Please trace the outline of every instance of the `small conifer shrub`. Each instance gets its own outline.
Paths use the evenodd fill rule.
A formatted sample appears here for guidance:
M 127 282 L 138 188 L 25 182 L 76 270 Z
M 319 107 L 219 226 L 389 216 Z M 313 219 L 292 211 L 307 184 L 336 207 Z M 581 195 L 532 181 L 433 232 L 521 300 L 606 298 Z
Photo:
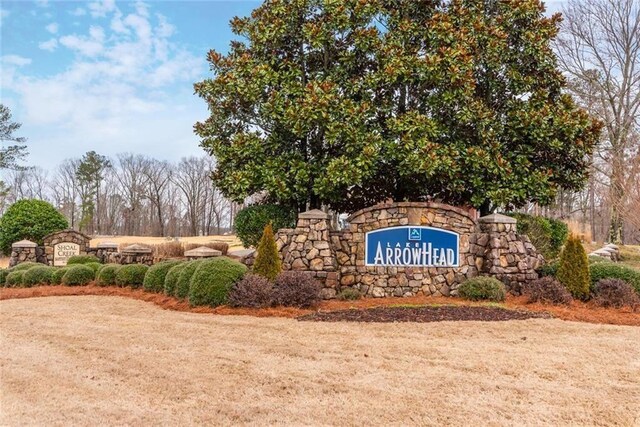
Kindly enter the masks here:
M 263 235 L 258 245 L 257 254 L 253 268 L 253 273 L 264 277 L 273 282 L 282 269 L 282 265 L 278 253 L 277 247 L 274 236 L 271 221 L 264 228 Z
M 585 300 L 589 297 L 590 289 L 590 275 L 588 259 L 586 252 L 579 238 L 572 234 L 568 239 L 560 255 L 560 260 L 558 269 L 556 275 L 557 279 L 564 285 L 574 298 Z

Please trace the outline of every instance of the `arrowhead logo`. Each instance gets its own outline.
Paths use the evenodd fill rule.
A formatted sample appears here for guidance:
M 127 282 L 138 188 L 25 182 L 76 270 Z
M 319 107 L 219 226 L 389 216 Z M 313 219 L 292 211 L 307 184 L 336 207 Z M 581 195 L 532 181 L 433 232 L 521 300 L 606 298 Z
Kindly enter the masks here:
M 421 229 L 419 228 L 409 228 L 409 239 L 410 241 L 421 240 Z

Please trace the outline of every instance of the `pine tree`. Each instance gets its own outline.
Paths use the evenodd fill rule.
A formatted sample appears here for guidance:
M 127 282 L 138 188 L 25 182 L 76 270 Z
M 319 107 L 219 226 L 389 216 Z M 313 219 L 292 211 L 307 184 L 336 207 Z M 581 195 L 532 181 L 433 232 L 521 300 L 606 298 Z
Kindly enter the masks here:
M 257 248 L 257 254 L 253 268 L 253 272 L 266 278 L 273 281 L 283 268 L 279 257 L 271 223 L 270 221 L 265 227 L 261 238 Z
M 575 298 L 584 299 L 588 299 L 590 288 L 590 275 L 587 254 L 578 237 L 572 234 L 568 239 L 560 255 L 560 264 L 557 273 L 557 278 L 571 293 Z

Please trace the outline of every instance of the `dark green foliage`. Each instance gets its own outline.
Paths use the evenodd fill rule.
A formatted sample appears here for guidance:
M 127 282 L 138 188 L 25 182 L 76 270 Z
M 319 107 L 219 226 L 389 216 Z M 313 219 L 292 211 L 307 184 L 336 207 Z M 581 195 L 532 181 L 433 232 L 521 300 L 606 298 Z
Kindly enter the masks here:
M 5 269 L 0 269 L 0 287 L 4 286 L 6 278 L 6 277 L 9 273 L 9 270 Z
M 247 269 L 244 265 L 234 260 L 224 257 L 219 257 L 209 260 L 202 261 L 198 266 L 191 278 L 188 296 L 190 305 L 195 306 L 207 305 L 212 306 L 226 304 L 229 292 L 234 284 L 242 278 Z
M 69 258 L 67 265 L 81 264 L 96 263 L 100 264 L 100 259 L 95 256 L 91 255 L 77 255 Z
M 11 271 L 22 271 L 27 270 L 33 267 L 40 266 L 44 265 L 45 264 L 34 262 L 24 262 L 8 269 Z
M 70 267 L 64 267 L 58 268 L 56 267 L 54 271 L 52 273 L 51 282 L 49 282 L 53 285 L 59 285 L 62 283 L 62 279 L 63 277 L 66 273 L 69 268 Z
M 278 205 L 257 205 L 249 206 L 239 211 L 235 218 L 234 228 L 238 237 L 242 242 L 245 247 L 257 246 L 263 234 L 266 225 L 270 223 L 275 230 L 282 228 L 290 228 L 295 226 L 296 215 L 294 210 L 290 208 Z
M 266 278 L 256 274 L 246 274 L 241 280 L 234 284 L 229 294 L 228 302 L 230 306 L 237 307 L 250 307 L 259 308 L 271 306 L 273 303 L 274 292 L 273 283 Z
M 556 277 L 557 271 L 559 266 L 559 262 L 558 260 L 554 260 L 550 262 L 548 262 L 537 270 L 538 274 L 542 277 L 550 276 L 552 277 Z
M 299 307 L 301 308 L 313 306 L 319 303 L 321 299 L 320 293 L 322 288 L 321 284 L 312 277 L 305 273 L 292 271 L 284 271 L 278 275 L 275 281 L 274 288 L 274 301 L 276 305 Z
M 600 126 L 563 91 L 565 82 L 551 44 L 558 31 L 560 17 L 547 17 L 539 1 L 265 1 L 249 17 L 234 19 L 230 25 L 237 38 L 226 54 L 208 52 L 212 77 L 195 84 L 195 92 L 206 101 L 211 116 L 194 127 L 203 147 L 215 158 L 214 185 L 237 202 L 257 193 L 284 205 L 317 208 L 325 204 L 340 212 L 350 212 L 392 197 L 395 201 L 437 199 L 450 204 L 480 207 L 521 206 L 530 200 L 547 205 L 561 189 L 580 189 L 588 176 L 589 155 L 598 141 Z
M 568 236 L 568 226 L 562 221 L 550 218 L 520 213 L 513 213 L 509 215 L 513 217 L 517 220 L 517 230 L 519 234 L 524 234 L 528 236 L 533 244 L 546 260 L 551 260 L 557 257 L 562 247 Z
M 11 271 L 7 276 L 5 280 L 5 286 L 8 287 L 22 287 L 24 273 L 27 271 L 23 270 L 19 270 L 15 271 Z
M 591 288 L 594 289 L 597 282 L 603 279 L 620 279 L 628 283 L 640 294 L 640 272 L 629 267 L 615 263 L 600 263 L 591 265 Z
M 16 242 L 25 239 L 32 241 L 40 245 L 43 244 L 42 238 L 51 233 L 62 230 L 68 227 L 68 223 L 65 217 L 61 214 L 49 203 L 41 200 L 33 199 L 26 199 L 18 201 L 9 207 L 0 219 L 0 251 L 8 255 L 11 249 L 11 245 Z
M 635 309 L 636 307 L 640 305 L 640 297 L 631 285 L 623 280 L 619 279 L 601 279 L 596 283 L 594 291 L 595 296 L 594 300 L 597 305 L 605 307 L 612 307 L 619 308 L 628 305 Z
M 119 268 L 116 274 L 116 284 L 121 287 L 126 286 L 130 286 L 133 288 L 138 288 L 142 286 L 144 281 L 145 275 L 149 268 L 147 265 L 139 264 L 131 264 L 127 265 L 124 265 Z
M 523 288 L 523 293 L 528 296 L 528 302 L 540 302 L 546 304 L 570 304 L 573 299 L 569 292 L 558 280 L 550 276 L 546 276 L 529 283 Z
M 174 294 L 177 298 L 184 299 L 188 297 L 191 279 L 196 270 L 200 264 L 204 260 L 196 260 L 194 261 L 190 261 L 184 264 L 184 268 L 181 269 L 178 279 L 175 285 Z
M 559 266 L 556 275 L 557 279 L 564 285 L 574 298 L 586 300 L 589 296 L 590 286 L 590 280 L 589 265 L 586 253 L 578 237 L 571 235 L 568 239 L 560 255 Z
M 86 263 L 82 264 L 85 265 L 93 269 L 95 273 L 96 278 L 97 277 L 99 270 L 103 267 L 101 266 L 105 265 L 97 262 L 88 262 L 90 263 Z
M 100 286 L 111 286 L 116 285 L 116 278 L 118 270 L 122 267 L 118 264 L 104 264 L 101 269 L 97 273 L 97 278 L 96 283 Z
M 23 282 L 26 287 L 30 287 L 38 285 L 46 285 L 50 284 L 53 273 L 56 268 L 43 265 L 39 266 L 33 267 L 25 271 L 23 278 Z
M 498 280 L 492 277 L 476 277 L 464 281 L 458 288 L 458 295 L 465 299 L 474 301 L 481 300 L 486 300 L 499 302 L 505 300 L 506 294 L 506 290 L 504 284 Z
M 95 272 L 92 268 L 82 264 L 67 266 L 65 274 L 63 275 L 61 283 L 68 286 L 83 286 L 88 284 L 94 280 L 95 276 Z
M 361 292 L 359 290 L 352 288 L 344 288 L 338 293 L 337 298 L 340 300 L 357 300 L 361 298 L 362 296 Z
M 150 267 L 146 273 L 143 283 L 143 287 L 145 290 L 159 293 L 164 291 L 165 278 L 171 268 L 181 263 L 179 260 L 170 260 L 168 261 L 160 262 Z
M 253 268 L 253 273 L 260 275 L 271 281 L 273 281 L 282 270 L 282 264 L 278 252 L 272 228 L 271 223 L 268 223 L 265 228 L 257 249 L 257 254 Z
M 164 294 L 171 296 L 176 296 L 176 291 L 177 285 L 180 275 L 182 271 L 188 263 L 181 263 L 170 268 L 165 278 L 164 287 Z M 187 282 L 187 292 L 188 294 L 188 280 Z

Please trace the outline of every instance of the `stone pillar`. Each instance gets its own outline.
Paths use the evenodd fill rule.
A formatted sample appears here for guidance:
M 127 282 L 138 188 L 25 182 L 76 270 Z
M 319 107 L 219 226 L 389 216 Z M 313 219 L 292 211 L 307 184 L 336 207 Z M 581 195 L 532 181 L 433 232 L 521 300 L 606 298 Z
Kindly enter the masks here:
M 39 248 L 37 244 L 31 241 L 27 240 L 22 240 L 12 244 L 12 250 L 10 259 L 9 263 L 9 267 L 12 267 L 20 263 L 25 262 L 40 262 L 43 254 L 42 248 Z
M 330 298 L 335 296 L 338 283 L 337 263 L 334 250 L 331 245 L 330 236 L 330 215 L 320 210 L 312 210 L 299 214 L 296 227 L 291 234 L 289 243 L 283 258 L 283 270 L 289 270 L 306 272 L 324 284 L 323 298 Z
M 118 252 L 118 244 L 111 242 L 101 242 L 96 246 L 95 251 L 93 248 L 89 248 L 88 252 L 94 252 L 96 257 L 100 259 L 102 263 L 109 263 L 109 254 Z
M 153 255 L 151 249 L 140 245 L 135 244 L 125 247 L 120 253 L 116 252 L 108 254 L 108 263 L 118 263 L 123 265 L 132 264 L 140 264 L 153 265 Z
M 519 294 L 523 285 L 527 282 L 539 278 L 535 270 L 544 262 L 542 257 L 531 243 L 528 237 L 524 235 L 518 235 L 516 231 L 516 219 L 502 214 L 493 214 L 479 218 L 481 232 L 477 240 L 485 243 L 484 260 L 481 271 L 483 275 L 493 276 L 502 281 L 510 292 Z
M 205 246 L 201 246 L 184 252 L 184 256 L 189 260 L 193 260 L 209 258 L 222 256 L 222 252 L 218 250 L 215 250 Z

